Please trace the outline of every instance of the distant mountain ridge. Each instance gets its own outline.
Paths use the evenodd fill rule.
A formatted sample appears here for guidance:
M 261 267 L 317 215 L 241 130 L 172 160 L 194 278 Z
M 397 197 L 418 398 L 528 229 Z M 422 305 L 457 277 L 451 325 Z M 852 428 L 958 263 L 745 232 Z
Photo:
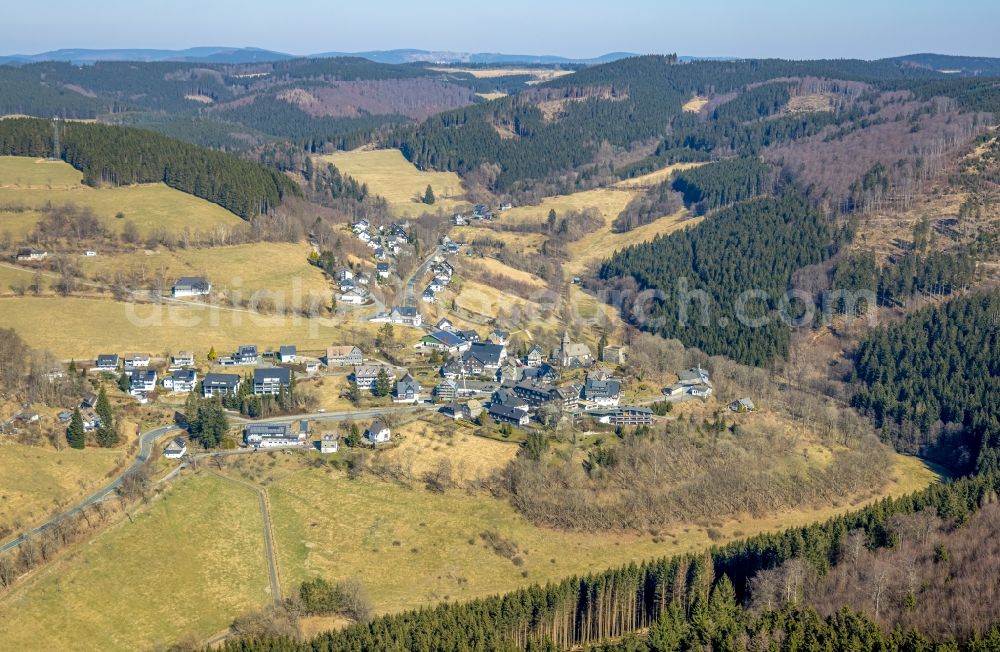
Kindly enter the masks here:
M 447 64 L 464 63 L 470 64 L 525 63 L 554 65 L 561 64 L 597 64 L 610 62 L 637 55 L 632 53 L 614 52 L 591 58 L 574 58 L 550 55 L 537 55 L 493 53 L 474 53 L 409 49 L 377 50 L 362 52 L 327 52 L 302 56 L 251 47 L 237 47 L 208 46 L 176 50 L 160 49 L 61 49 L 35 54 L 0 55 L 0 64 L 21 64 L 54 61 L 78 64 L 89 64 L 100 61 L 140 61 L 144 62 L 175 61 L 194 63 L 209 63 L 232 64 L 279 61 L 298 58 L 362 57 L 379 63 L 398 64 L 424 62 Z

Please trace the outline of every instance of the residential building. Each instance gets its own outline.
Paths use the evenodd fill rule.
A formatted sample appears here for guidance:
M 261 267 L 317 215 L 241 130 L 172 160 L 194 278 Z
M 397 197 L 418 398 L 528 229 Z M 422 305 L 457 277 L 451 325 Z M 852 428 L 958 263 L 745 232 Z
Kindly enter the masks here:
M 534 367 L 529 367 L 522 369 L 522 381 L 533 381 L 541 383 L 555 383 L 558 379 L 558 374 L 553 366 L 543 362 L 540 366 Z
M 258 449 L 295 446 L 299 445 L 300 439 L 297 434 L 292 433 L 290 425 L 286 424 L 256 423 L 246 425 L 244 432 L 244 441 L 247 446 Z
M 198 380 L 197 373 L 194 369 L 179 369 L 164 377 L 162 382 L 164 389 L 170 390 L 176 393 L 189 393 L 196 389 Z
M 525 426 L 530 422 L 530 418 L 527 412 L 498 403 L 491 404 L 488 412 L 489 416 L 499 423 L 508 423 L 519 426 Z
M 366 231 L 370 228 L 370 224 L 368 220 L 362 219 L 352 225 L 352 230 L 356 233 L 360 233 Z
M 390 381 L 395 381 L 395 373 L 392 367 L 385 365 L 363 365 L 355 368 L 353 376 L 355 382 L 359 389 L 364 390 L 371 390 L 374 386 L 380 371 L 385 370 L 389 377 Z
M 518 409 L 524 412 L 528 412 L 530 408 L 529 402 L 516 393 L 514 389 L 510 387 L 501 387 L 493 392 L 491 396 L 491 404 L 501 404 L 511 408 Z
M 195 362 L 195 357 L 193 353 L 186 351 L 181 351 L 171 357 L 172 366 L 185 367 L 193 367 Z
M 354 280 L 354 275 L 353 271 L 349 268 L 341 268 L 335 272 L 334 277 L 337 282 L 342 283 L 346 281 Z
M 383 279 L 389 278 L 391 270 L 390 264 L 386 262 L 379 262 L 376 266 L 376 272 L 379 277 Z
M 442 401 L 450 401 L 455 399 L 458 394 L 458 384 L 453 380 L 446 378 L 436 385 L 433 391 L 435 398 Z
M 422 294 L 421 299 L 423 302 L 432 304 L 437 302 L 435 293 L 431 288 L 426 288 Z
M 364 432 L 364 437 L 372 443 L 375 444 L 388 443 L 391 439 L 391 431 L 382 419 L 375 419 L 372 423 Z
M 477 343 L 481 341 L 479 333 L 474 330 L 456 330 L 454 332 L 465 340 L 471 343 Z
M 278 357 L 281 364 L 290 364 L 295 362 L 297 357 L 297 347 L 294 345 L 285 345 L 279 347 Z
M 327 347 L 324 359 L 325 364 L 329 367 L 357 366 L 362 364 L 363 360 L 362 352 L 357 346 L 349 345 Z
M 208 373 L 204 378 L 202 382 L 202 395 L 206 398 L 218 396 L 222 397 L 229 396 L 234 396 L 238 391 L 242 380 L 240 376 L 236 374 L 212 373 Z
M 686 384 L 691 385 L 695 384 L 712 385 L 709 374 L 706 370 L 696 367 L 678 372 L 678 380 L 679 384 Z
M 180 459 L 186 454 L 187 450 L 186 442 L 182 438 L 178 437 L 173 439 L 163 448 L 163 457 L 169 459 Z
M 543 359 L 542 350 L 538 345 L 534 345 L 528 352 L 525 357 L 525 364 L 529 367 L 539 367 L 542 363 Z
M 507 382 L 511 382 L 516 383 L 521 381 L 523 377 L 523 369 L 511 358 L 506 358 L 497 372 L 497 380 L 502 383 Z
M 422 387 L 408 372 L 397 382 L 393 396 L 393 402 L 398 403 L 415 403 L 420 402 Z
M 253 393 L 256 395 L 278 395 L 283 387 L 286 391 L 291 385 L 291 370 L 286 368 L 276 367 L 269 368 L 258 368 L 254 370 L 253 377 Z
M 20 262 L 39 261 L 46 259 L 49 256 L 47 251 L 30 248 L 22 248 L 17 251 L 16 260 Z
M 86 409 L 81 410 L 81 414 L 84 430 L 88 432 L 93 431 L 100 427 L 101 423 L 100 417 L 97 414 L 93 409 Z
M 150 364 L 150 355 L 135 353 L 127 355 L 124 359 L 124 368 L 127 370 L 133 369 L 148 368 Z
M 87 394 L 82 398 L 80 408 L 95 408 L 97 403 L 98 398 L 98 394 L 92 393 L 92 392 Z
M 389 314 L 382 313 L 371 320 L 377 322 L 400 324 L 409 326 L 418 327 L 422 324 L 422 318 L 417 308 L 409 306 L 394 307 Z
M 582 397 L 587 402 L 600 407 L 609 407 L 618 406 L 620 400 L 621 388 L 621 380 L 613 379 L 600 380 L 596 378 L 588 378 L 585 382 Z
M 340 303 L 347 305 L 364 305 L 368 298 L 368 292 L 362 288 L 358 288 L 354 289 L 349 289 L 340 293 L 337 299 Z
M 338 452 L 339 448 L 339 436 L 332 433 L 324 433 L 320 441 L 320 452 L 323 454 L 330 454 Z
M 102 354 L 97 356 L 95 363 L 95 369 L 102 371 L 113 371 L 117 370 L 119 363 L 119 356 L 116 354 Z
M 463 360 L 475 360 L 482 364 L 485 371 L 496 372 L 507 357 L 507 353 L 504 346 L 492 343 L 472 342 L 469 348 L 463 355 Z
M 157 374 L 155 370 L 147 369 L 135 369 L 130 372 L 129 393 L 133 396 L 140 397 L 144 397 L 149 393 L 155 391 L 157 382 Z
M 494 344 L 505 346 L 509 343 L 510 337 L 509 332 L 501 329 L 494 329 L 488 337 L 489 341 Z
M 621 406 L 623 407 L 605 410 L 595 410 L 590 412 L 591 416 L 599 422 L 619 426 L 625 426 L 648 425 L 653 423 L 653 414 L 650 409 L 633 406 Z
M 729 404 L 729 409 L 733 411 L 743 413 L 755 411 L 755 405 L 751 399 L 747 398 L 742 398 Z
M 212 286 L 210 282 L 204 277 L 182 277 L 174 283 L 171 289 L 172 297 L 179 297 L 205 296 L 210 293 Z
M 233 355 L 233 361 L 235 365 L 245 366 L 257 364 L 258 360 L 258 351 L 256 345 L 244 345 L 239 347 L 238 351 Z

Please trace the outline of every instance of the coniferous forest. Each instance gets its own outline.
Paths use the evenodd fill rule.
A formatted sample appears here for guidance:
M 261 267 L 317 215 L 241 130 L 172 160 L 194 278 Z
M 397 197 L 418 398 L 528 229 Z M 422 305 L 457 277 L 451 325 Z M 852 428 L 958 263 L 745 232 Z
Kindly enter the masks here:
M 28 119 L 0 120 L 0 155 L 60 158 L 82 172 L 87 185 L 123 185 L 158 182 L 218 204 L 246 219 L 274 209 L 286 195 L 297 196 L 302 192 L 288 177 L 264 166 L 220 152 L 205 149 L 140 129 L 94 124 Z M 59 152 L 54 150 L 58 132 Z

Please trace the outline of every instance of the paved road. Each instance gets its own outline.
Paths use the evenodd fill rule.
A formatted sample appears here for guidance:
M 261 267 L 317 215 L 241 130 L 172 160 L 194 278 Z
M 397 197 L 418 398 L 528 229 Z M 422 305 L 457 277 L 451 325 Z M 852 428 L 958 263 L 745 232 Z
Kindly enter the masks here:
M 119 475 L 107 485 L 71 509 L 55 516 L 37 527 L 15 538 L 0 545 L 0 552 L 4 552 L 17 547 L 27 538 L 37 535 L 61 520 L 103 500 L 117 490 L 126 474 L 138 468 L 149 459 L 156 441 L 177 430 L 177 426 L 169 425 L 160 427 L 146 432 L 140 435 L 140 447 L 139 454 L 133 462 Z
M 416 306 L 415 287 L 416 282 L 422 279 L 427 273 L 435 257 L 443 254 L 443 250 L 439 244 L 429 254 L 426 258 L 413 272 L 405 282 L 402 305 L 407 306 Z

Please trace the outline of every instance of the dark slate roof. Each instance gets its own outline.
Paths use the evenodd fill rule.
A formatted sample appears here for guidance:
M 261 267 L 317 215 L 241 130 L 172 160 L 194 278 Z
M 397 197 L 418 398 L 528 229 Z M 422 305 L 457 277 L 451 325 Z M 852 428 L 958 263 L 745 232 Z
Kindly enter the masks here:
M 267 380 L 276 379 L 282 384 L 286 385 L 290 384 L 291 376 L 291 372 L 288 368 L 274 367 L 272 368 L 258 368 L 254 370 L 253 379 L 255 383 L 261 383 Z
M 279 355 L 283 357 L 289 355 L 295 356 L 297 352 L 297 347 L 294 345 L 279 346 Z
M 204 377 L 203 382 L 206 387 L 221 387 L 234 388 L 241 382 L 241 378 L 238 374 L 210 373 Z
M 592 379 L 587 379 L 585 384 L 584 391 L 585 397 L 589 400 L 597 398 L 610 398 L 620 395 L 620 381 L 615 379 L 602 380 Z
M 195 377 L 196 372 L 191 369 L 181 369 L 173 372 L 172 377 L 175 382 L 193 382 Z
M 500 345 L 489 343 L 473 342 L 467 353 L 472 357 L 481 361 L 484 365 L 499 366 L 502 352 L 504 351 L 504 347 Z
M 441 330 L 429 335 L 448 347 L 457 347 L 464 344 L 465 340 L 455 334 L 445 330 Z
M 492 403 L 489 409 L 489 414 L 492 416 L 497 416 L 516 420 L 520 420 L 525 417 L 526 413 L 522 410 L 499 403 Z

